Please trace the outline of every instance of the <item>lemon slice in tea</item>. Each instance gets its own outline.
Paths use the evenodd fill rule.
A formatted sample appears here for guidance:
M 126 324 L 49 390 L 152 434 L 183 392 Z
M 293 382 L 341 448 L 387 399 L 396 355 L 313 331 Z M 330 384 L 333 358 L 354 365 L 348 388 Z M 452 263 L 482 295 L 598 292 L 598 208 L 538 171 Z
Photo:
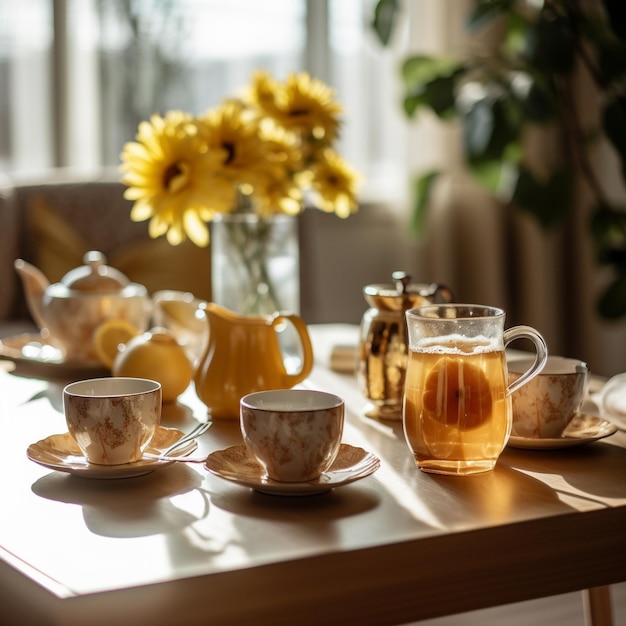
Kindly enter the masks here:
M 490 419 L 492 411 L 492 394 L 488 379 L 482 369 L 478 366 L 469 362 L 466 358 L 446 357 L 440 359 L 434 366 L 427 376 L 423 400 L 424 409 L 432 418 L 448 426 L 455 426 L 460 429 L 464 430 L 476 428 Z

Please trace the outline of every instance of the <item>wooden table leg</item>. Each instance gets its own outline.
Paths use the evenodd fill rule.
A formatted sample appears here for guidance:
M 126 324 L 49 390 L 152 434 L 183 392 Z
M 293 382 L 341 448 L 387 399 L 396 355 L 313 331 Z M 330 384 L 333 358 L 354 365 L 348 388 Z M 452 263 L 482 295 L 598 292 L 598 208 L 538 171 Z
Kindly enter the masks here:
M 583 590 L 583 604 L 585 616 L 585 622 L 586 626 L 613 626 L 612 609 L 610 590 L 610 586 L 603 586 Z

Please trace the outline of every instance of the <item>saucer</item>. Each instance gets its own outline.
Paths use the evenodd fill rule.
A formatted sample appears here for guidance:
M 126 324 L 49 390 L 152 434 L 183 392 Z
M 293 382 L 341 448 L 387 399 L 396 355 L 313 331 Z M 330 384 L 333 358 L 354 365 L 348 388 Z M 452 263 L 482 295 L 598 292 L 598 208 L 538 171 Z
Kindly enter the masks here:
M 510 436 L 507 446 L 516 448 L 542 450 L 540 449 L 555 449 L 572 447 L 599 440 L 614 434 L 618 430 L 616 425 L 599 417 L 583 414 L 579 414 L 573 418 L 559 437 L 555 438 L 538 438 Z
M 142 459 L 136 462 L 109 466 L 89 463 L 75 441 L 68 432 L 50 436 L 29 446 L 27 450 L 27 455 L 29 459 L 45 467 L 82 477 L 100 479 L 112 479 L 133 477 L 143 475 L 174 463 L 176 457 L 184 457 L 197 448 L 197 440 L 192 440 L 186 445 L 172 453 L 172 460 L 154 459 Z M 163 454 L 165 450 L 184 435 L 182 431 L 172 428 L 159 427 L 155 433 L 146 452 L 152 454 Z
M 110 375 L 110 370 L 101 363 L 84 363 L 67 360 L 63 350 L 55 341 L 40 334 L 32 333 L 26 333 L 0 339 L 0 358 L 10 360 L 19 365 L 35 370 L 45 376 L 70 376 L 77 374 L 87 377 L 95 377 L 101 375 Z
M 208 471 L 222 478 L 265 494 L 287 496 L 303 496 L 319 494 L 350 483 L 370 475 L 380 467 L 380 460 L 373 454 L 362 449 L 345 444 L 341 444 L 338 455 L 331 467 L 316 480 L 292 483 L 276 481 L 265 477 L 263 468 L 244 445 L 238 445 L 211 453 L 207 458 L 205 466 Z

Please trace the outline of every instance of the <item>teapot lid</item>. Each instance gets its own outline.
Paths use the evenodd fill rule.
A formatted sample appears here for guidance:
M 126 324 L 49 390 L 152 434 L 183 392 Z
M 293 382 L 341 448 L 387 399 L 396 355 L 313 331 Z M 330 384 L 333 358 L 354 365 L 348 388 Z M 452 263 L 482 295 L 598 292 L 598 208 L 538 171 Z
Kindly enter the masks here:
M 129 279 L 121 272 L 111 267 L 106 265 L 106 258 L 104 254 L 98 251 L 88 251 L 83 258 L 84 265 L 71 270 L 61 279 L 61 283 L 69 289 L 90 292 L 116 292 L 121 290 L 129 284 Z
M 449 289 L 437 283 L 428 284 L 420 283 L 411 283 L 411 276 L 403 271 L 393 271 L 392 276 L 393 284 L 373 284 L 365 286 L 363 290 L 366 301 L 373 307 L 382 310 L 401 312 L 430 303 L 451 301 L 452 295 Z

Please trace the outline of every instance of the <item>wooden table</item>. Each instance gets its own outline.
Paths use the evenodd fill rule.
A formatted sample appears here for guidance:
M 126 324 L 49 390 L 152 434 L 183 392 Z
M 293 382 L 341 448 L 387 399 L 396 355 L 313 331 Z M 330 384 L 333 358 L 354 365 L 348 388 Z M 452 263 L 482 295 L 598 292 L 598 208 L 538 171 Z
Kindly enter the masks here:
M 91 480 L 49 470 L 26 459 L 28 444 L 66 430 L 60 401 L 64 381 L 29 378 L 0 371 L 0 623 L 5 624 L 245 624 L 396 624 L 576 590 L 600 587 L 590 595 L 603 597 L 609 584 L 626 580 L 626 433 L 620 432 L 600 442 L 554 452 L 507 449 L 493 472 L 471 477 L 443 477 L 419 472 L 405 443 L 400 423 L 382 423 L 363 416 L 364 401 L 351 374 L 338 374 L 325 365 L 329 344 L 354 338 L 354 327 L 312 327 L 318 362 L 306 385 L 342 394 L 348 410 L 343 442 L 372 451 L 382 460 L 378 472 L 360 481 L 311 498 L 262 495 L 209 474 L 202 465 L 175 464 L 141 477 L 116 480 Z M 177 405 L 166 408 L 163 424 L 188 429 L 207 412 L 190 388 Z M 236 422 L 216 422 L 199 443 L 203 454 L 242 442 Z M 599 604 L 595 623 L 601 623 L 606 605 Z

